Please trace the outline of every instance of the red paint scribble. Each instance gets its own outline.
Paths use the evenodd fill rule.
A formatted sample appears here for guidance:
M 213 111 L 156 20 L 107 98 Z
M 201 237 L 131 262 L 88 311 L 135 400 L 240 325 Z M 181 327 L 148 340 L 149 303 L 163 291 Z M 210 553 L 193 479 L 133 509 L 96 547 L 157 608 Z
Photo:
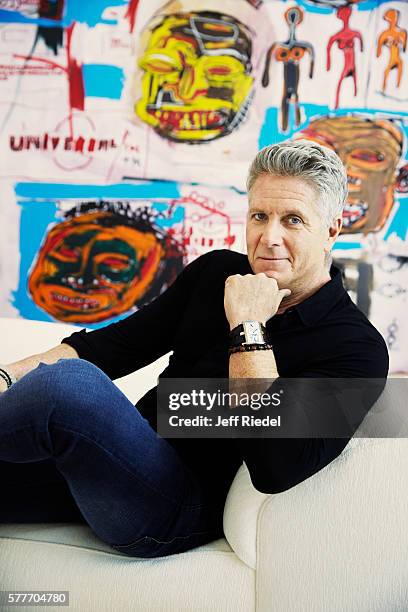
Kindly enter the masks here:
M 66 29 L 67 37 L 66 53 L 67 55 L 67 65 L 65 66 L 48 59 L 14 54 L 14 58 L 23 59 L 27 61 L 32 61 L 41 62 L 53 67 L 61 70 L 67 75 L 69 92 L 69 132 L 71 137 L 73 137 L 72 115 L 74 109 L 84 111 L 85 92 L 82 69 L 82 64 L 78 63 L 75 58 L 72 57 L 71 52 L 72 36 L 76 23 L 74 22 Z
M 132 33 L 134 29 L 137 9 L 138 8 L 139 0 L 129 0 L 128 6 L 125 15 L 125 19 L 129 19 L 129 31 Z
M 219 209 L 225 204 L 221 202 L 216 204 L 207 196 L 198 194 L 197 192 L 193 192 L 187 196 L 171 200 L 169 204 L 169 217 L 173 214 L 174 208 L 180 205 L 185 205 L 189 206 L 194 205 L 200 209 L 217 217 L 225 223 L 226 229 L 226 233 L 223 239 L 223 245 L 229 249 L 235 242 L 236 236 L 232 234 L 231 227 L 231 217 Z M 178 240 L 183 247 L 191 246 L 193 233 L 193 229 L 190 225 L 189 229 L 184 225 Z M 205 240 L 201 239 L 201 246 L 206 246 L 210 248 L 214 245 L 214 241 L 211 237 Z M 174 230 L 171 235 L 175 237 Z M 202 217 L 207 216 L 203 214 Z
M 71 111 L 75 108 L 75 109 L 83 111 L 84 109 L 84 104 L 85 94 L 82 70 L 82 65 L 77 62 L 71 55 L 71 48 L 72 36 L 75 24 L 74 22 L 67 29 L 67 71 L 69 86 L 69 99 Z

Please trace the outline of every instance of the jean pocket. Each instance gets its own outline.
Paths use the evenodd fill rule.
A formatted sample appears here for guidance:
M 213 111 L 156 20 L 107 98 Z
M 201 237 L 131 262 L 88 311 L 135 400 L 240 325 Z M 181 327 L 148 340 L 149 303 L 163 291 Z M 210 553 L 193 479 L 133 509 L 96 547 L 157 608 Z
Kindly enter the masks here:
M 179 536 L 174 536 L 171 540 L 164 541 L 151 536 L 144 536 L 132 543 L 127 545 L 113 545 L 112 547 L 123 554 L 134 557 L 150 558 L 167 556 L 189 550 L 210 542 L 223 536 L 222 532 L 214 531 L 209 531 L 195 532 L 187 535 Z

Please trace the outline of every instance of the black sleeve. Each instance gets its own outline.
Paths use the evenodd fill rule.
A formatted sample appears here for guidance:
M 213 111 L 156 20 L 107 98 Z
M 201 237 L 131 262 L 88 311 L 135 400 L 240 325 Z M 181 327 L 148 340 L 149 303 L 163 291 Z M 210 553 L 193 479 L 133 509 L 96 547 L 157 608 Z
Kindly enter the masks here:
M 76 350 L 80 358 L 87 360 L 94 364 L 107 374 L 113 380 L 126 375 L 153 362 L 158 358 L 172 350 L 176 331 L 189 298 L 212 254 L 211 252 L 201 256 L 185 267 L 170 287 L 154 300 L 126 318 L 97 330 L 89 331 L 84 329 L 65 338 L 61 342 L 68 344 Z
M 289 489 L 310 477 L 326 466 L 341 454 L 364 417 L 377 400 L 385 385 L 389 367 L 388 352 L 382 339 L 377 342 L 362 340 L 361 345 L 356 341 L 353 346 L 353 355 L 347 350 L 340 351 L 342 358 L 334 358 L 332 363 L 326 363 L 322 369 L 308 370 L 299 374 L 302 383 L 307 383 L 306 379 L 319 379 L 338 378 L 353 378 L 364 391 L 352 431 L 348 437 L 262 438 L 248 438 L 238 440 L 242 456 L 248 468 L 253 486 L 262 493 L 279 493 Z M 278 390 L 284 384 L 284 379 L 277 378 L 274 384 Z M 305 405 L 303 394 L 301 406 Z

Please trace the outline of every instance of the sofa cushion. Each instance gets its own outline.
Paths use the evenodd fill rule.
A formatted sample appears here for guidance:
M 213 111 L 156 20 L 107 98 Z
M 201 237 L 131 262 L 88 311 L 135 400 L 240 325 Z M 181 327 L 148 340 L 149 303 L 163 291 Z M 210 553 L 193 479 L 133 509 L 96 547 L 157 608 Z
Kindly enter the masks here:
M 153 559 L 140 559 L 122 555 L 98 539 L 88 526 L 72 524 L 2 524 L 0 528 L 0 582 L 3 590 L 70 590 L 70 610 L 77 611 L 91 610 L 112 611 L 157 610 L 192 611 L 208 610 L 208 602 L 211 601 L 211 610 L 252 611 L 255 585 L 255 573 L 239 560 L 223 538 L 184 553 Z

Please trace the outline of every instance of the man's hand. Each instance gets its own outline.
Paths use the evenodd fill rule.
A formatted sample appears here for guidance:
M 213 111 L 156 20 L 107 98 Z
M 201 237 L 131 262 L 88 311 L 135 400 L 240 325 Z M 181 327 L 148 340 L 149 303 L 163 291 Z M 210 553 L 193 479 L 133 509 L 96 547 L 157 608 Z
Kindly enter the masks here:
M 274 278 L 270 278 L 263 273 L 260 273 L 255 275 L 249 274 L 243 276 L 238 274 L 228 277 L 225 283 L 224 302 L 225 313 L 231 329 L 237 326 L 245 320 L 254 320 L 259 321 L 265 324 L 268 319 L 275 315 L 283 298 L 291 294 L 290 289 L 279 289 L 277 282 Z

